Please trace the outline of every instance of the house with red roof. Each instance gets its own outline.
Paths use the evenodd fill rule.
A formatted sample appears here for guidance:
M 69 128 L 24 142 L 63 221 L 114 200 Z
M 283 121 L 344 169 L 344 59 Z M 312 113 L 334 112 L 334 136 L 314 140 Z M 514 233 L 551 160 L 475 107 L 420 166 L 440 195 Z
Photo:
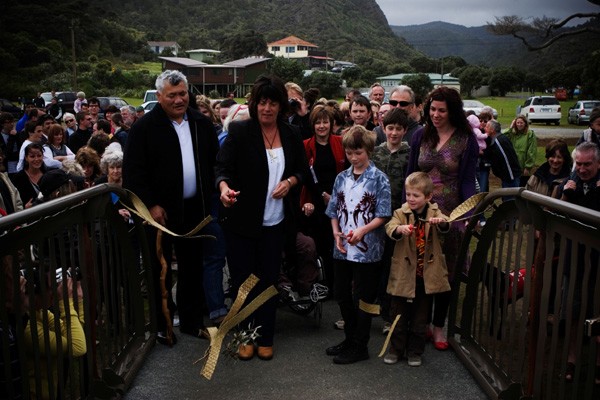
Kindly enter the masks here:
M 305 64 L 308 69 L 327 69 L 327 61 L 333 61 L 333 59 L 327 57 L 327 52 L 325 51 L 318 50 L 318 46 L 295 36 L 290 36 L 267 44 L 268 52 L 272 54 L 276 57 L 281 57 L 294 59 Z

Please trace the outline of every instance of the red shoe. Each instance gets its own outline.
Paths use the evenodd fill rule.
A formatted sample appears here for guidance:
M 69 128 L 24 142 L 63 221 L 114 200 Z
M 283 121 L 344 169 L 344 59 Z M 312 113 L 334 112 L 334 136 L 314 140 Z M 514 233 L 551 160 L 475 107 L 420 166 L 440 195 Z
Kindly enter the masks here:
M 426 334 L 425 336 L 426 342 L 431 341 L 433 341 L 433 333 L 430 326 L 428 326 L 426 330 Z
M 442 351 L 448 350 L 449 344 L 447 341 L 442 341 L 440 342 L 434 342 L 434 346 L 437 350 Z

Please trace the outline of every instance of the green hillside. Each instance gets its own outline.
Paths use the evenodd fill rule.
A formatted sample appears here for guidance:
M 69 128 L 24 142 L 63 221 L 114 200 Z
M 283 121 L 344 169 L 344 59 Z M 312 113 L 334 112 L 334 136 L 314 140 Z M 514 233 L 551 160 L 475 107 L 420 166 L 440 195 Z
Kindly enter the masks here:
M 216 1 L 144 0 L 89 2 L 78 0 L 49 1 L 33 0 L 26 2 L 15 0 L 3 0 L 0 5 L 0 57 L 3 61 L 0 70 L 0 97 L 33 96 L 37 90 L 54 88 L 60 90 L 75 89 L 92 90 L 98 95 L 97 88 L 125 95 L 133 95 L 132 87 L 151 84 L 153 74 L 143 68 L 136 70 L 135 66 L 153 58 L 146 47 L 147 40 L 176 40 L 184 50 L 196 48 L 222 49 L 225 43 L 258 41 L 264 43 L 294 35 L 317 45 L 331 57 L 358 63 L 364 68 L 385 74 L 398 69 L 398 65 L 405 63 L 420 54 L 393 33 L 375 0 L 331 0 L 324 2 L 317 0 L 242 0 Z M 73 81 L 73 49 L 76 57 L 76 85 Z

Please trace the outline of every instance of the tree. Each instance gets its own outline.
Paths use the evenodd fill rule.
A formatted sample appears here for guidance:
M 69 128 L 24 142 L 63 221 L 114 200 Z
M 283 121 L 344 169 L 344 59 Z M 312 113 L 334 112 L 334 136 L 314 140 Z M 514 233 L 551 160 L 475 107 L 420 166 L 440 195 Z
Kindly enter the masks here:
M 267 44 L 263 35 L 252 30 L 245 30 L 245 31 L 233 33 L 224 39 L 221 46 L 221 57 L 225 60 L 230 61 L 247 57 L 265 55 L 267 52 Z
M 542 77 L 537 74 L 529 72 L 525 75 L 525 77 L 523 82 L 523 86 L 529 90 L 530 92 L 541 91 L 544 89 L 544 86 Z
M 490 32 L 496 35 L 511 35 L 520 40 L 531 51 L 540 50 L 548 47 L 557 41 L 568 37 L 581 34 L 587 32 L 591 32 L 600 34 L 600 27 L 593 25 L 587 25 L 583 24 L 573 29 L 562 29 L 571 21 L 575 19 L 584 19 L 589 20 L 600 17 L 600 13 L 576 13 L 561 20 L 547 17 L 535 18 L 528 24 L 523 18 L 515 15 L 499 17 L 495 17 L 495 23 L 488 23 L 487 28 Z M 596 5 L 600 5 L 600 0 L 587 0 Z
M 354 82 L 360 79 L 362 72 L 361 68 L 357 67 L 351 67 L 349 68 L 345 68 L 342 70 L 341 77 L 342 79 L 346 80 L 349 86 L 352 87 Z
M 342 79 L 338 74 L 316 71 L 302 79 L 301 87 L 306 88 L 314 87 L 319 88 L 321 95 L 326 98 L 335 98 L 339 96 L 341 91 Z
M 401 83 L 408 86 L 412 89 L 414 93 L 421 96 L 421 98 L 425 98 L 427 94 L 433 89 L 433 85 L 428 75 L 423 73 L 421 73 L 408 75 L 403 77 Z
M 579 98 L 596 98 L 600 97 L 600 80 L 597 79 L 600 74 L 600 52 L 594 52 L 592 56 L 587 58 L 583 62 L 583 71 L 581 76 L 582 82 L 588 82 L 582 86 L 582 92 Z
M 270 64 L 270 73 L 277 76 L 285 82 L 293 81 L 294 82 L 299 83 L 303 77 L 304 65 L 292 59 L 288 59 L 281 57 L 275 57 Z
M 462 57 L 456 56 L 447 56 L 442 58 L 442 60 L 444 64 L 444 73 L 448 73 L 445 71 L 451 71 L 457 68 L 464 67 L 468 65 L 468 64 Z
M 492 74 L 490 78 L 489 83 L 490 88 L 493 92 L 497 92 L 501 97 L 504 97 L 508 91 L 512 90 L 518 82 L 515 78 L 514 71 L 510 68 L 504 67 L 500 67 L 492 70 Z
M 467 66 L 458 73 L 457 76 L 460 82 L 461 90 L 466 96 L 470 96 L 473 91 L 478 89 L 485 83 L 484 80 L 486 75 L 482 67 L 476 66 Z
M 417 71 L 415 72 L 430 73 L 436 71 L 438 62 L 435 60 L 425 56 L 420 56 L 422 57 L 417 57 L 410 61 L 410 65 Z

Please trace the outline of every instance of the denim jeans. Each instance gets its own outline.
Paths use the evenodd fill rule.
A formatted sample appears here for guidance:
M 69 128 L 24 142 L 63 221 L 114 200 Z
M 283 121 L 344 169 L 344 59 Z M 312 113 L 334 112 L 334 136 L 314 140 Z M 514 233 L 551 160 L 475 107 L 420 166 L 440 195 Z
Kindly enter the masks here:
M 515 188 L 519 187 L 520 183 L 520 175 L 519 177 L 515 177 L 512 181 L 507 180 L 503 180 L 502 183 L 502 188 Z M 503 196 L 503 201 L 513 200 L 515 196 Z
M 221 227 L 217 221 L 218 209 L 218 203 L 216 207 L 213 200 L 211 213 L 213 220 L 202 230 L 202 234 L 215 236 L 216 240 L 210 239 L 204 239 L 202 243 L 203 248 L 204 260 L 203 285 L 210 319 L 213 320 L 227 314 L 227 309 L 224 302 L 223 277 L 223 271 L 226 261 L 226 247 L 225 238 Z

